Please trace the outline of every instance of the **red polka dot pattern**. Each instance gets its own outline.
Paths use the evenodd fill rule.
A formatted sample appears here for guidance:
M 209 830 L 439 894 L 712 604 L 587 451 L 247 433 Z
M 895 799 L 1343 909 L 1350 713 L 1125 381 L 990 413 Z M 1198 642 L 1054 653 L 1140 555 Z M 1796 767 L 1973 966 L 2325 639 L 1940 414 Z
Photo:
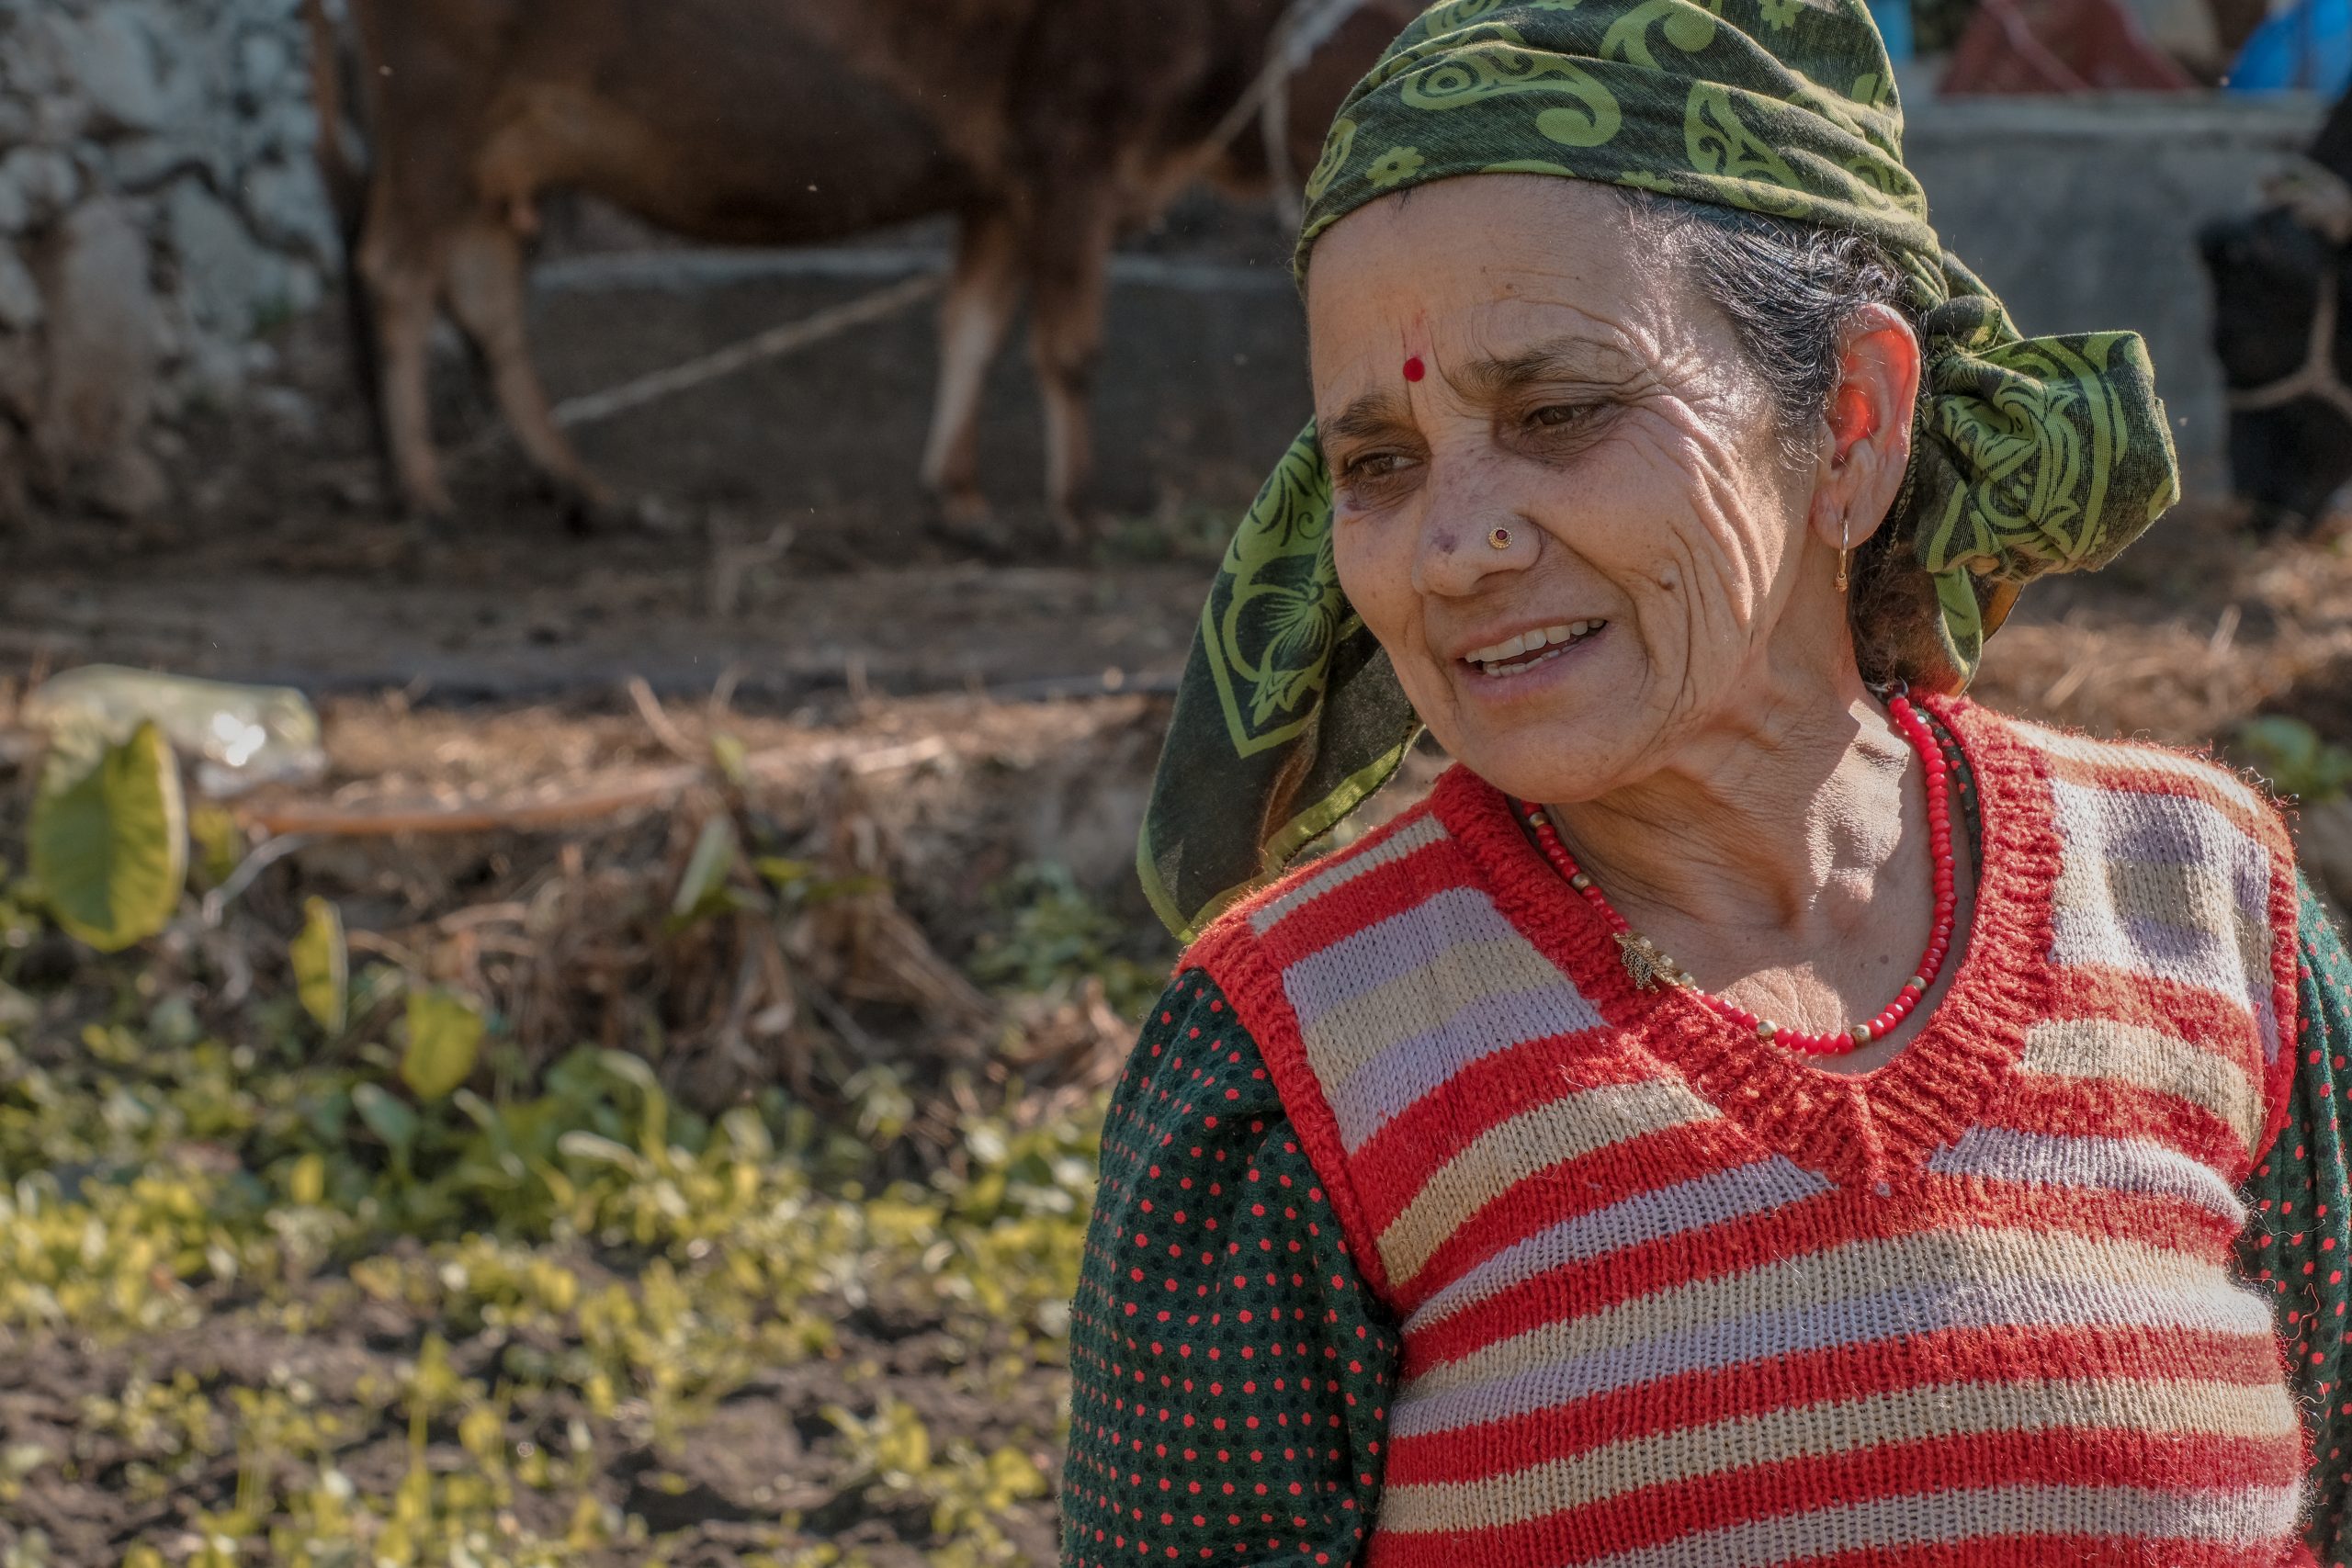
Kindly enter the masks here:
M 1313 1168 L 1295 1139 L 1261 1056 L 1220 992 L 1199 974 L 1186 974 L 1161 998 L 1115 1090 L 1103 1134 L 1102 1179 L 1071 1324 L 1072 1416 L 1061 1496 L 1064 1568 L 1187 1563 L 1336 1565 L 1353 1562 L 1372 1524 L 1396 1351 L 1396 1330 L 1359 1277 Z
M 2250 1178 L 2243 1193 L 2253 1217 L 2238 1248 L 2244 1277 L 2274 1298 L 2290 1382 L 2302 1406 L 2313 1445 L 2307 1510 L 2309 1543 L 2327 1568 L 2352 1566 L 2352 1538 L 2345 1530 L 2345 1506 L 2352 1483 L 2352 1393 L 2342 1382 L 2347 1311 L 2346 1258 L 2352 1251 L 2352 1170 L 2338 1118 L 2338 1101 L 2352 1087 L 2352 956 L 2307 886 L 2301 898 L 2301 960 L 2299 992 L 2298 1066 L 2286 1124 Z

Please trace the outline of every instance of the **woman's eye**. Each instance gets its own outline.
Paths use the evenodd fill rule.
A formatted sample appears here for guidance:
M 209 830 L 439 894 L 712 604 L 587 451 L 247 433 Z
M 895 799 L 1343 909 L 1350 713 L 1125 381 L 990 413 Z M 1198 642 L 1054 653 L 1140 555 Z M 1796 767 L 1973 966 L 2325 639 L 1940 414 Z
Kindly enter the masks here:
M 1589 417 L 1592 411 L 1592 404 L 1558 404 L 1544 406 L 1533 411 L 1527 416 L 1526 423 L 1540 428 L 1557 428 L 1575 424 Z
M 1375 480 L 1395 475 L 1411 461 L 1406 454 L 1392 452 L 1372 454 L 1351 460 L 1347 467 L 1346 478 L 1355 481 Z

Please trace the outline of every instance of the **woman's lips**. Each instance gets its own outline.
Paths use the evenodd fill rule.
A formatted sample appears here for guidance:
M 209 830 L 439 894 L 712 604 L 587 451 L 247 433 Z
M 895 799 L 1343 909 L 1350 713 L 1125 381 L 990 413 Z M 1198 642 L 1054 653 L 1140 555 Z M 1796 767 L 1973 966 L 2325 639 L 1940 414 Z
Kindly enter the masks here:
M 1460 660 L 1487 680 L 1514 679 L 1554 660 L 1595 637 L 1610 624 L 1600 619 L 1584 619 L 1533 628 L 1494 644 L 1471 650 Z

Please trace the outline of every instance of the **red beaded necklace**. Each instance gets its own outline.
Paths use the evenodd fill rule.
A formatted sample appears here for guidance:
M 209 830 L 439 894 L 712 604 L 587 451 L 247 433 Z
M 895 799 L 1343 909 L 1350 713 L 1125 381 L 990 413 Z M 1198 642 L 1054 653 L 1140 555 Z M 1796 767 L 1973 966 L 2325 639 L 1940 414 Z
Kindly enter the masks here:
M 1848 1053 L 1892 1031 L 1915 1010 L 1941 971 L 1954 928 L 1956 895 L 1949 805 L 1950 764 L 1900 686 L 1886 698 L 1889 715 L 1924 762 L 1934 874 L 1934 914 L 1929 940 L 1917 971 L 1879 1015 L 1845 1032 L 1819 1034 L 1787 1029 L 1703 990 L 1647 938 L 1634 931 L 1588 874 L 1582 872 L 1543 807 L 1521 802 L 1520 810 L 1550 862 L 1591 905 L 1613 936 L 1626 967 L 1638 989 L 1651 989 L 1662 982 L 1683 989 L 1720 1017 L 1760 1038 L 1811 1055 L 1826 1055 Z

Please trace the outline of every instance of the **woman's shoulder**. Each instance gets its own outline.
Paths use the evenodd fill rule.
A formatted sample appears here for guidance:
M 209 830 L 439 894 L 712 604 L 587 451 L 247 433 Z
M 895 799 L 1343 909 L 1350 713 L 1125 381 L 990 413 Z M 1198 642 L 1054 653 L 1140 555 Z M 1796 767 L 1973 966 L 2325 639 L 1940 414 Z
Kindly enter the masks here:
M 1447 852 L 1467 797 L 1487 787 L 1458 765 L 1443 774 L 1428 795 L 1344 844 L 1295 863 L 1279 878 L 1227 908 L 1201 931 L 1179 965 L 1214 969 L 1236 946 L 1248 946 L 1317 905 L 1368 924 L 1401 897 L 1425 896 L 1433 885 L 1459 877 L 1454 857 Z
M 2291 860 L 2290 843 L 2279 808 L 2258 780 L 2241 773 L 2211 754 L 2140 739 L 2101 738 L 2002 713 L 1961 698 L 1940 704 L 1950 723 L 1969 741 L 1977 768 L 2022 767 L 2047 780 L 2062 811 L 2095 815 L 2154 800 L 2183 802 Z
M 1106 1153 L 1121 1145 L 1125 1164 L 1149 1163 L 1179 1137 L 1221 1145 L 1253 1138 L 1287 1115 L 1260 1043 L 1216 977 L 1198 967 L 1180 967 L 1145 1018 L 1135 1046 L 1115 1085 L 1105 1129 Z

